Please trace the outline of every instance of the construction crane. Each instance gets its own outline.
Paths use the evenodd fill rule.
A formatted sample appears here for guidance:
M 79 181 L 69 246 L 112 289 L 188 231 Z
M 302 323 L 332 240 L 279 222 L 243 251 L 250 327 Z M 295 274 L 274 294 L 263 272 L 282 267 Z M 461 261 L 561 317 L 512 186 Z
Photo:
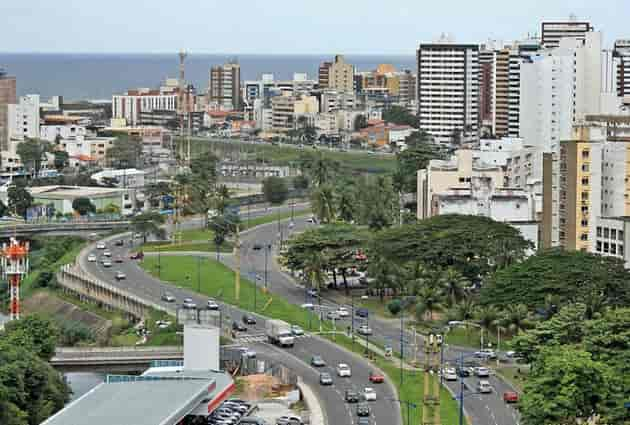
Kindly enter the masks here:
M 423 402 L 422 425 L 441 425 L 440 410 L 440 352 L 443 339 L 442 335 L 433 330 L 424 341 L 425 356 L 424 373 L 424 387 Z

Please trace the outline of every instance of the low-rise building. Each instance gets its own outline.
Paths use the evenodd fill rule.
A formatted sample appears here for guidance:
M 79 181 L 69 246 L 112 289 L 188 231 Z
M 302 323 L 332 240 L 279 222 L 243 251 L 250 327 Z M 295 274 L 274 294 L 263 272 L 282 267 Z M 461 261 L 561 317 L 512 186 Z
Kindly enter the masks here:
M 110 205 L 114 205 L 118 207 L 123 215 L 129 215 L 133 213 L 135 200 L 134 197 L 134 190 L 130 189 L 118 188 L 90 187 L 70 186 L 38 186 L 29 188 L 34 203 L 48 205 L 52 204 L 55 212 L 63 214 L 70 214 L 74 212 L 72 204 L 75 199 L 82 198 L 88 198 L 98 211 Z
M 66 151 L 69 157 L 70 166 L 75 167 L 87 164 L 98 165 L 105 165 L 107 150 L 112 147 L 116 138 L 112 137 L 97 137 L 91 138 L 77 137 L 73 139 L 60 139 L 57 148 Z
M 117 187 L 128 188 L 144 188 L 146 171 L 138 170 L 134 168 L 129 169 L 108 169 L 100 171 L 91 175 L 91 179 L 95 181 L 100 185 L 105 185 L 108 183 L 113 182 Z

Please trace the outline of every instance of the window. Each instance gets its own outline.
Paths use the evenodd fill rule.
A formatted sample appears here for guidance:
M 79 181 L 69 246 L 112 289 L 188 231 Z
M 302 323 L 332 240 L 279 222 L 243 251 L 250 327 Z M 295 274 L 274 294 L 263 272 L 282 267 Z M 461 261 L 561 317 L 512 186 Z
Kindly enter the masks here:
M 587 192 L 582 192 L 581 194 L 581 198 L 584 202 L 584 200 L 588 200 L 589 198 L 589 193 Z
M 617 233 L 616 229 L 611 229 L 610 232 L 610 238 L 612 239 L 616 239 L 617 237 Z
M 597 226 L 596 231 L 596 233 L 597 237 L 601 237 L 602 235 L 602 230 L 601 226 Z
M 619 230 L 618 233 L 618 240 L 621 240 L 621 242 L 624 238 L 624 232 L 621 230 Z
M 589 165 L 587 164 L 583 164 L 582 167 L 581 166 L 583 172 L 588 172 L 589 170 Z
M 590 150 L 586 149 L 582 151 L 582 158 L 584 159 L 589 158 L 589 151 Z
M 465 178 L 461 177 L 459 179 L 460 184 L 461 183 L 465 182 Z
M 581 209 L 582 213 L 588 213 L 588 206 L 582 206 Z
M 581 222 L 581 226 L 583 227 L 587 227 L 588 225 L 588 220 L 584 219 L 582 219 Z
M 583 241 L 587 241 L 588 239 L 588 234 L 586 233 L 582 233 L 580 237 L 580 240 Z
M 609 238 L 609 233 L 610 235 L 609 229 L 610 228 L 604 228 L 604 238 Z
M 604 242 L 604 246 L 603 251 L 605 253 L 609 253 L 609 244 L 608 242 Z
M 617 251 L 618 255 L 622 256 L 623 258 L 624 254 L 624 246 L 622 245 L 618 245 L 618 249 Z
M 616 254 L 617 252 L 616 248 L 616 244 L 612 243 L 610 246 L 610 253 L 612 254 Z
M 596 250 L 597 252 L 601 252 L 602 250 L 602 243 L 601 241 L 597 241 L 596 244 Z
M 589 184 L 589 180 L 588 177 L 583 177 L 585 178 L 582 178 L 581 182 L 583 185 L 587 185 Z

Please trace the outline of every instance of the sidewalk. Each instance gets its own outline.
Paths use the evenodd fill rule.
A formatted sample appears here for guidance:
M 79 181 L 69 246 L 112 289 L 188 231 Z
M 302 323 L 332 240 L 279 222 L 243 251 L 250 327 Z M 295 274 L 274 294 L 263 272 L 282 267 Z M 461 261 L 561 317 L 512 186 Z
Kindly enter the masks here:
M 316 394 L 313 391 L 310 386 L 304 383 L 301 378 L 298 378 L 297 386 L 300 391 L 307 406 L 310 412 L 310 425 L 328 425 L 327 417 L 326 417 L 321 405 L 320 401 Z

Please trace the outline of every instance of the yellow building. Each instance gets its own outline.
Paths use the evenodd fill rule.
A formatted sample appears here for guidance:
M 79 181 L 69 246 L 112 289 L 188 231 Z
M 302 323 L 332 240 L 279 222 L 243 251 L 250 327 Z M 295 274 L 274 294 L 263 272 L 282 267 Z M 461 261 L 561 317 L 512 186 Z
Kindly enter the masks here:
M 334 61 L 330 66 L 328 80 L 328 88 L 344 92 L 348 92 L 350 93 L 354 91 L 354 68 L 352 64 L 346 63 L 344 57 L 341 55 L 336 55 Z

